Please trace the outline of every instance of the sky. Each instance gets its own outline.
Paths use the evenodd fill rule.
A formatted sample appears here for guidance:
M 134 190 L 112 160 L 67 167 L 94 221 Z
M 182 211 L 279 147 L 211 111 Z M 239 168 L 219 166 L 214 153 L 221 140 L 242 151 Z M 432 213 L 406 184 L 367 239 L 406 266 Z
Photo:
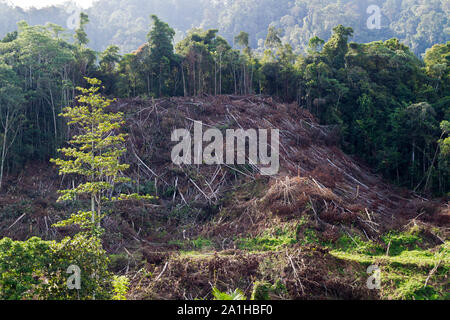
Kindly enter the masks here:
M 28 8 L 32 6 L 39 8 L 51 5 L 55 5 L 60 4 L 67 2 L 67 0 L 5 0 L 1 1 L 0 2 L 7 2 L 24 8 Z M 91 4 L 96 0 L 73 0 L 73 2 L 75 2 L 84 8 L 91 6 Z

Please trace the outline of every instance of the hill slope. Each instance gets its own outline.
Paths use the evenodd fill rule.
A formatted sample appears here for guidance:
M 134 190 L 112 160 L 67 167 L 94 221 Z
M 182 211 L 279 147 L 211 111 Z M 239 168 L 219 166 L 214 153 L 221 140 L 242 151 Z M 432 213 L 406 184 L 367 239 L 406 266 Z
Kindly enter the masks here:
M 371 173 L 369 169 L 337 149 L 338 133 L 334 128 L 318 125 L 312 115 L 295 105 L 285 105 L 264 96 L 206 96 L 198 98 L 172 98 L 153 100 L 118 100 L 111 109 L 125 113 L 128 134 L 126 162 L 132 165 L 128 173 L 136 183 L 121 186 L 115 190 L 157 194 L 159 200 L 146 205 L 130 202 L 111 207 L 111 213 L 105 220 L 107 251 L 111 253 L 112 269 L 118 273 L 129 273 L 134 282 L 128 297 L 138 299 L 188 299 L 210 297 L 213 286 L 225 291 L 239 288 L 249 297 L 281 299 L 448 298 L 449 250 L 448 243 L 449 203 L 428 200 L 405 190 L 398 190 Z M 192 131 L 194 121 L 201 121 L 205 127 L 215 127 L 223 132 L 227 129 L 280 129 L 280 173 L 270 178 L 260 174 L 260 167 L 248 165 L 236 166 L 176 165 L 171 162 L 171 134 L 174 129 L 185 128 Z M 89 204 L 83 199 L 64 205 L 55 204 L 57 189 L 72 186 L 72 177 L 59 178 L 50 166 L 32 166 L 19 177 L 10 177 L 5 194 L 0 195 L 1 236 L 24 239 L 34 235 L 50 238 L 60 238 L 74 230 L 56 230 L 50 225 L 72 211 Z M 383 277 L 381 290 L 370 290 L 366 285 L 368 265 L 380 265 Z

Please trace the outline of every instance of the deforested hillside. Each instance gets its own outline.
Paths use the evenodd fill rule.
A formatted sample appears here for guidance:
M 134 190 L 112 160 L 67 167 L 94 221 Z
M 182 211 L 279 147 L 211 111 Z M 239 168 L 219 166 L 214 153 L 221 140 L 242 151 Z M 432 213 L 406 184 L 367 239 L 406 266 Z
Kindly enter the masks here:
M 132 280 L 128 297 L 132 299 L 180 299 L 211 298 L 213 287 L 225 292 L 239 289 L 248 297 L 280 299 L 318 299 L 447 298 L 448 236 L 449 212 L 448 203 L 428 200 L 412 192 L 394 187 L 370 172 L 369 168 L 341 151 L 338 146 L 339 132 L 335 126 L 320 126 L 309 112 L 293 104 L 284 104 L 267 96 L 205 96 L 192 98 L 134 99 L 119 99 L 110 108 L 110 112 L 123 112 L 126 123 L 122 130 L 128 135 L 124 160 L 130 167 L 126 172 L 134 181 L 116 186 L 114 192 L 133 192 L 159 196 L 148 204 L 131 200 L 106 207 L 110 213 L 104 221 L 106 251 L 111 260 L 111 269 L 117 274 L 125 274 Z M 77 231 L 72 228 L 52 228 L 52 223 L 66 217 L 74 208 L 89 207 L 89 199 L 81 197 L 69 203 L 56 204 L 56 189 L 72 188 L 75 178 L 70 175 L 58 176 L 54 166 L 30 166 L 21 175 L 8 177 L 0 206 L 2 236 L 23 240 L 36 236 L 49 239 L 60 239 Z M 280 129 L 280 170 L 276 176 L 264 176 L 259 165 L 175 165 L 171 159 L 171 152 L 176 143 L 170 140 L 174 129 L 187 129 L 194 136 L 194 123 L 202 123 L 202 129 L 215 128 L 224 133 L 231 129 Z M 367 286 L 367 267 L 375 263 L 380 266 L 383 274 L 382 290 L 370 290 Z
M 82 10 L 69 1 L 58 6 L 26 9 L 12 6 L 17 0 L 0 1 L 0 150 L 0 300 L 189 300 L 223 300 L 423 300 L 449 300 L 450 92 L 450 45 L 448 34 L 448 1 L 440 0 L 312 0 L 191 0 L 99 0 Z M 176 302 L 183 305 L 176 315 L 200 315 L 191 307 L 192 303 Z M 44 0 L 34 0 L 37 5 L 44 5 Z

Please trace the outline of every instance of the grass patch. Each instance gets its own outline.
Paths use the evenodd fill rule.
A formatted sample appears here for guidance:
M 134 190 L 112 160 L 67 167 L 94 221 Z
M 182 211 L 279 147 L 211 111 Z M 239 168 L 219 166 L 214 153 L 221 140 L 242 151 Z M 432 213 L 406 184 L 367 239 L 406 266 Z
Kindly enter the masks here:
M 187 258 L 200 259 L 200 260 L 204 259 L 208 259 L 214 257 L 214 253 L 212 252 L 204 252 L 196 251 L 190 250 L 192 251 L 180 251 L 178 252 L 181 258 Z
M 419 236 L 413 232 L 389 232 L 388 234 L 382 237 L 383 242 L 389 247 L 389 255 L 400 255 L 403 251 L 408 250 L 420 249 L 418 245 L 423 240 Z
M 239 250 L 256 251 L 276 251 L 286 246 L 297 243 L 296 239 L 285 236 L 275 238 L 277 237 L 265 237 L 247 238 L 243 238 L 239 239 L 235 242 Z
M 340 238 L 331 248 L 330 254 L 339 259 L 358 263 L 366 267 L 375 264 L 381 267 L 381 289 L 380 294 L 383 299 L 424 300 L 450 299 L 449 286 L 447 278 L 450 266 L 450 243 L 448 242 L 436 248 L 425 250 L 417 245 L 425 241 L 417 234 L 412 232 L 395 233 L 391 232 L 382 237 L 384 244 L 389 247 L 389 256 L 382 245 L 370 241 L 366 242 L 356 236 L 351 238 L 347 235 Z
M 214 248 L 214 245 L 212 241 L 208 239 L 201 237 L 191 241 L 192 246 L 195 250 L 199 250 L 208 249 Z
M 300 239 L 298 239 L 299 241 L 302 245 L 311 244 L 319 244 L 320 242 L 315 230 L 311 229 L 305 229 L 303 232 L 303 237 Z
M 282 248 L 287 246 L 292 245 L 298 242 L 296 235 L 296 224 L 291 223 L 283 226 L 273 227 L 275 228 L 266 229 L 260 236 L 252 238 L 240 238 L 235 241 L 236 247 L 241 250 L 254 251 L 276 251 Z
M 355 236 L 351 237 L 348 235 L 344 235 L 339 238 L 337 242 L 333 244 L 327 244 L 325 245 L 332 248 L 343 252 L 361 254 L 371 256 L 381 255 L 385 252 L 382 246 L 372 241 L 365 241 L 359 236 Z
M 170 245 L 176 246 L 182 251 L 190 251 L 188 250 L 197 251 L 214 250 L 214 243 L 212 240 L 201 237 L 196 238 L 198 239 L 190 240 L 171 240 L 167 243 Z

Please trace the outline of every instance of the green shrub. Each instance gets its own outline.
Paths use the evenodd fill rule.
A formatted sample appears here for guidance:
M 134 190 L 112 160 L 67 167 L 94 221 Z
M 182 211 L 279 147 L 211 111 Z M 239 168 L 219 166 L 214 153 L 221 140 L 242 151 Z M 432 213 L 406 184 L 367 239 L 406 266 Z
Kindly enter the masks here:
M 219 301 L 228 300 L 246 300 L 246 298 L 244 294 L 240 289 L 236 289 L 232 292 L 226 293 L 220 291 L 215 287 L 214 286 L 212 293 L 214 297 L 213 301 L 214 300 L 221 300 Z
M 46 242 L 34 237 L 25 242 L 14 241 L 8 238 L 0 239 L 0 299 L 5 300 L 15 300 L 30 299 L 34 298 L 36 287 L 44 286 L 43 276 L 45 275 L 44 269 L 50 264 L 52 253 L 51 242 Z
M 389 246 L 389 255 L 398 255 L 402 252 L 406 250 L 418 249 L 417 244 L 422 240 L 417 234 L 413 233 L 407 233 L 389 232 L 388 234 L 382 237 L 383 240 L 386 245 Z
M 127 267 L 129 261 L 128 254 L 124 253 L 121 253 L 117 254 L 113 254 L 109 255 L 109 261 L 110 259 L 109 268 L 112 272 L 118 273 Z
M 125 276 L 114 276 L 113 279 L 112 283 L 114 296 L 111 298 L 114 300 L 126 300 L 126 295 L 129 289 L 129 279 Z
M 267 282 L 262 282 L 258 281 L 254 283 L 253 293 L 252 291 L 251 301 L 252 300 L 270 300 L 269 293 L 270 295 L 271 289 L 271 284 Z
M 63 300 L 98 299 L 110 299 L 111 276 L 107 269 L 108 260 L 99 240 L 81 233 L 71 238 L 66 238 L 58 243 L 54 241 L 44 241 L 38 238 L 32 238 L 27 241 L 14 241 L 8 238 L 0 239 L 0 298 L 10 300 L 37 299 Z M 67 272 L 70 265 L 79 266 L 80 272 L 81 288 L 70 290 L 67 283 L 70 276 Z
M 286 286 L 283 284 L 281 280 L 277 280 L 273 285 L 268 282 L 264 281 L 258 281 L 254 283 L 253 291 L 252 293 L 251 300 L 271 300 L 271 296 L 274 295 L 281 296 L 285 296 L 288 294 Z
M 200 237 L 196 239 L 191 241 L 192 242 L 192 246 L 197 250 L 201 250 L 201 249 L 209 247 L 213 247 L 213 243 L 211 240 Z
M 56 266 L 60 267 L 50 269 L 50 279 L 54 280 L 53 290 L 50 291 L 48 298 L 53 299 L 108 299 L 111 297 L 110 290 L 112 279 L 108 269 L 109 260 L 99 238 L 80 233 L 72 238 L 64 238 L 61 242 L 53 244 L 53 255 L 52 260 L 56 261 Z M 80 267 L 81 271 L 81 290 L 68 290 L 66 285 L 67 275 L 60 273 L 61 269 L 65 271 L 71 265 L 76 265 Z
M 372 241 L 365 241 L 358 236 L 351 237 L 347 235 L 342 235 L 338 240 L 336 244 L 337 248 L 345 252 L 353 252 L 367 255 L 371 256 L 373 255 L 384 254 L 384 251 L 382 247 Z

